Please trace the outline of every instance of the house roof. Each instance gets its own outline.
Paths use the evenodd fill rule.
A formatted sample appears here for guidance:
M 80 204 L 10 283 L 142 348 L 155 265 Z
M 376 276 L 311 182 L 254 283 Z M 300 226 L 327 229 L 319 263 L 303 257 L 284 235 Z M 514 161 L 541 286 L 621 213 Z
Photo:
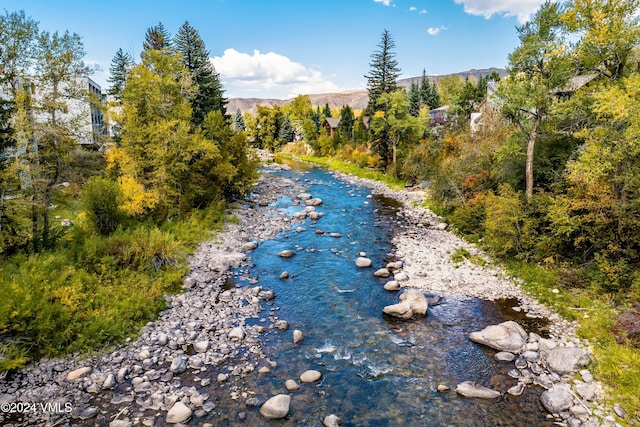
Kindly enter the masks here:
M 590 74 L 575 76 L 570 79 L 564 86 L 553 91 L 555 93 L 572 93 L 585 86 L 592 81 L 600 75 L 593 73 L 595 74 Z
M 334 129 L 338 127 L 340 120 L 340 118 L 328 117 L 325 120 L 325 121 L 330 127 Z

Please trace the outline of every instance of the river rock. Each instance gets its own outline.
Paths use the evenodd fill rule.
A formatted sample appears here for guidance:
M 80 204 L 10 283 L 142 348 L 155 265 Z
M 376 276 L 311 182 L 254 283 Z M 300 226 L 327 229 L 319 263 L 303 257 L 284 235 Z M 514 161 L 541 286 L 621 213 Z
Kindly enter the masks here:
M 488 346 L 501 351 L 506 351 L 514 353 L 519 353 L 527 341 L 528 335 L 520 325 L 513 321 L 507 321 L 496 325 L 491 325 L 478 332 L 471 332 L 468 337 L 474 342 Z
M 392 280 L 384 284 L 384 289 L 388 291 L 396 291 L 400 289 L 401 289 L 399 282 L 395 281 L 396 280 Z
M 372 263 L 373 262 L 369 259 L 361 256 L 357 258 L 355 262 L 355 265 L 360 268 L 364 268 L 371 267 Z
M 114 374 L 110 373 L 109 373 L 102 384 L 102 389 L 113 389 L 117 384 Z
M 72 381 L 83 377 L 91 373 L 92 369 L 91 367 L 83 367 L 72 371 L 68 373 L 66 378 L 68 381 Z
M 409 280 L 409 277 L 407 273 L 403 271 L 399 271 L 395 273 L 394 274 L 394 278 L 393 280 L 400 282 L 405 282 Z
M 316 381 L 320 379 L 322 375 L 319 371 L 315 370 L 306 370 L 300 377 L 300 381 L 304 383 L 311 383 Z
M 309 193 L 301 193 L 296 196 L 296 197 L 301 200 L 308 200 L 312 198 L 312 195 Z
M 334 414 L 330 414 L 323 419 L 323 426 L 326 427 L 338 427 L 343 424 L 342 423 L 342 419 Z
M 514 360 L 516 356 L 512 353 L 502 351 L 495 354 L 494 357 L 497 361 L 502 362 L 510 362 Z
M 567 347 L 561 347 L 550 350 L 547 354 L 546 358 L 547 366 L 551 371 L 561 375 L 567 373 L 575 372 L 577 370 L 581 367 L 586 366 L 590 361 L 590 356 L 587 350 L 579 348 Z
M 386 268 L 381 268 L 374 272 L 374 276 L 382 278 L 386 278 L 390 277 L 390 273 L 388 269 Z
M 288 279 L 289 277 L 289 273 L 286 271 L 284 271 L 280 274 L 279 278 L 285 280 L 283 279 Z
M 489 399 L 493 399 L 501 396 L 501 393 L 495 390 L 479 385 L 474 382 L 470 381 L 466 381 L 457 385 L 456 390 L 457 393 L 465 397 L 472 398 Z
M 130 427 L 133 425 L 131 421 L 127 420 L 114 420 L 109 423 L 109 427 Z
M 210 347 L 210 343 L 207 339 L 202 341 L 196 342 L 193 347 L 196 352 L 199 353 L 205 353 Z
M 427 313 L 428 303 L 426 296 L 418 289 L 407 289 L 400 297 L 400 302 L 396 304 L 383 307 L 383 313 L 406 320 L 417 314 L 424 315 Z
M 242 250 L 243 252 L 247 252 L 256 249 L 258 246 L 258 242 L 256 241 L 250 241 L 252 242 L 247 242 L 242 245 Z
M 181 356 L 173 359 L 170 366 L 170 371 L 177 374 L 181 373 L 185 371 L 187 367 L 187 357 Z
M 263 404 L 260 410 L 260 414 L 264 417 L 268 419 L 277 419 L 286 417 L 289 410 L 290 400 L 290 396 L 282 394 L 280 394 L 272 397 Z
M 544 391 L 540 397 L 541 402 L 547 411 L 553 414 L 568 410 L 572 405 L 573 398 L 570 390 L 567 384 L 562 383 L 552 386 L 549 390 Z
M 296 330 L 293 331 L 293 342 L 296 343 L 297 343 L 303 340 L 304 339 L 304 335 L 302 332 L 302 331 L 296 329 Z
M 323 203 L 322 199 L 318 198 L 312 198 L 310 199 L 304 201 L 304 202 L 306 206 L 318 206 L 322 204 Z
M 278 257 L 279 256 L 283 258 L 290 258 L 294 256 L 295 254 L 296 253 L 291 250 L 283 250 L 278 253 Z
M 191 416 L 192 412 L 190 408 L 186 406 L 182 401 L 177 401 L 171 408 L 167 413 L 166 422 L 169 424 L 175 424 L 182 423 L 188 420 Z
M 521 382 L 517 382 L 519 383 L 512 387 L 507 390 L 507 393 L 514 396 L 518 396 L 522 394 L 524 392 L 525 388 L 525 384 Z
M 300 386 L 295 380 L 291 379 L 287 379 L 285 382 L 285 388 L 289 391 L 295 391 L 300 389 Z
M 234 327 L 229 333 L 228 335 L 229 339 L 241 341 L 243 340 L 245 336 L 245 332 L 243 328 L 238 326 L 239 327 Z
M 285 330 L 287 330 L 289 326 L 287 321 L 283 320 L 277 320 L 274 325 L 276 329 Z

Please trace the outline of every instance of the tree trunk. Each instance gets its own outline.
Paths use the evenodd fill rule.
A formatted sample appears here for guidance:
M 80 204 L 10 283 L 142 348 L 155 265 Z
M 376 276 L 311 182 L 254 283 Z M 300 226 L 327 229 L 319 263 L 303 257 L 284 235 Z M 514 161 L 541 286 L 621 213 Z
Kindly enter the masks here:
M 397 145 L 395 141 L 393 141 L 393 147 L 392 156 L 393 166 L 394 178 L 397 178 L 397 165 L 396 167 L 397 154 L 396 147 Z
M 533 166 L 535 146 L 537 138 L 537 132 L 541 122 L 542 118 L 542 114 L 537 114 L 528 135 L 527 155 L 526 164 L 526 194 L 527 202 L 531 202 L 533 195 L 534 179 L 533 170 Z

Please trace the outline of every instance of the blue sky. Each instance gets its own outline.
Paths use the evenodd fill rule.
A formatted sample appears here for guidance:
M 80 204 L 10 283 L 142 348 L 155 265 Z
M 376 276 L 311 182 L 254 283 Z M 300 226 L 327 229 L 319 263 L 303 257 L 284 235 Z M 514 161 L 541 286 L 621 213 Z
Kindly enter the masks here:
M 334 92 L 366 88 L 365 74 L 369 73 L 372 52 L 376 51 L 384 28 L 389 31 L 396 45 L 394 50 L 403 78 L 421 75 L 424 68 L 428 74 L 446 74 L 470 69 L 506 66 L 508 54 L 519 44 L 515 27 L 525 22 L 543 1 L 539 0 L 205 0 L 198 1 L 174 0 L 0 0 L 0 8 L 10 11 L 24 10 L 26 15 L 39 22 L 40 29 L 52 32 L 69 30 L 81 36 L 87 53 L 85 61 L 103 68 L 92 77 L 105 88 L 110 62 L 118 48 L 131 52 L 138 60 L 146 29 L 161 22 L 173 35 L 186 20 L 198 30 L 220 75 L 227 97 L 289 98 L 301 94 Z

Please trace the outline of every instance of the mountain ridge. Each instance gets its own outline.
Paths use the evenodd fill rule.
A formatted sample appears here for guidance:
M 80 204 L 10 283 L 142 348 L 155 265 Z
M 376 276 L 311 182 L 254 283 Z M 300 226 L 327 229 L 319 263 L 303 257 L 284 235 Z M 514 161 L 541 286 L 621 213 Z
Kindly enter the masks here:
M 313 94 L 308 95 L 314 108 L 318 106 L 322 107 L 328 104 L 331 109 L 339 109 L 348 104 L 354 110 L 361 110 L 365 108 L 368 102 L 368 94 L 366 89 L 354 89 L 340 92 L 331 93 Z M 231 114 L 235 113 L 239 108 L 241 112 L 250 111 L 253 115 L 257 110 L 257 106 L 261 105 L 270 107 L 275 105 L 282 106 L 289 104 L 294 98 L 285 99 L 255 98 L 230 98 L 227 107 L 227 111 Z M 493 67 L 481 69 L 472 69 L 460 72 L 443 75 L 428 75 L 426 76 L 432 83 L 449 76 L 456 75 L 464 79 L 469 78 L 473 78 L 477 79 L 480 76 L 490 74 L 495 71 L 502 77 L 507 74 L 506 70 L 502 68 Z M 412 83 L 420 84 L 422 76 L 400 79 L 397 81 L 398 85 L 406 90 L 410 88 Z

